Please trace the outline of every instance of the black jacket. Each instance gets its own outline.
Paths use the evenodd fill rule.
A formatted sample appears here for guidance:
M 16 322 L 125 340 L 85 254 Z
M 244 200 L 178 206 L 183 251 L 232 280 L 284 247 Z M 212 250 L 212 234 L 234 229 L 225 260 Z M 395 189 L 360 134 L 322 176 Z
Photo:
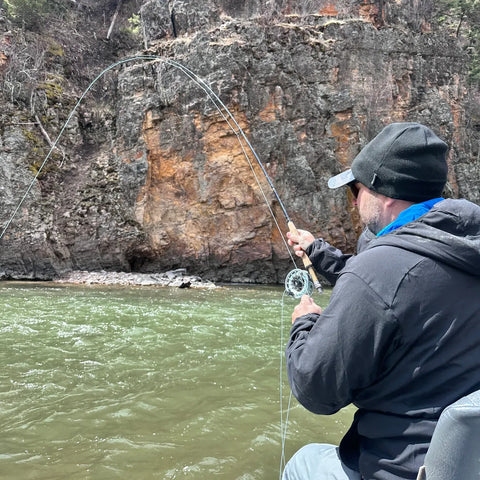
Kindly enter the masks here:
M 340 273 L 334 267 L 330 274 L 335 283 L 329 305 L 321 315 L 312 314 L 299 317 L 292 327 L 286 351 L 288 376 L 294 396 L 310 411 L 320 414 L 331 414 L 351 403 L 358 407 L 353 424 L 340 445 L 341 458 L 349 466 L 357 470 L 368 480 L 414 479 L 422 463 L 438 418 L 444 408 L 462 396 L 480 388 L 480 207 L 465 200 L 444 200 L 434 206 L 429 213 L 384 236 L 370 240 L 363 251 L 357 255 L 346 258 Z M 321 271 L 322 259 L 332 255 L 331 250 L 324 256 L 315 253 L 318 243 L 309 252 L 316 268 L 328 278 L 330 273 Z

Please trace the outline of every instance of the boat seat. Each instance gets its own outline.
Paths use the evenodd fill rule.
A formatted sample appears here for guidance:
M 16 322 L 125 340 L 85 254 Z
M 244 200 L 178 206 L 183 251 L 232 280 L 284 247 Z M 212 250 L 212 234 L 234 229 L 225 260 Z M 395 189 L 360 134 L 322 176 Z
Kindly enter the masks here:
M 462 398 L 445 408 L 440 417 L 436 427 L 423 465 L 418 473 L 417 480 L 480 480 L 480 389 Z

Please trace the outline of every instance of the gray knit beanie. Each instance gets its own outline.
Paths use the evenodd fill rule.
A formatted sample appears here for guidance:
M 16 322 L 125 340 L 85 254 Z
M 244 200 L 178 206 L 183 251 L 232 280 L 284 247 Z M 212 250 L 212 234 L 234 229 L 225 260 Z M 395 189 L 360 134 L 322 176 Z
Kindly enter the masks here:
M 448 169 L 446 159 L 447 145 L 428 128 L 418 123 L 392 123 L 386 127 L 371 141 L 360 152 L 353 161 L 350 169 L 330 179 L 328 183 L 330 188 L 337 188 L 356 180 L 371 190 L 388 197 L 410 201 L 417 203 L 441 196 L 444 187 L 446 182 Z

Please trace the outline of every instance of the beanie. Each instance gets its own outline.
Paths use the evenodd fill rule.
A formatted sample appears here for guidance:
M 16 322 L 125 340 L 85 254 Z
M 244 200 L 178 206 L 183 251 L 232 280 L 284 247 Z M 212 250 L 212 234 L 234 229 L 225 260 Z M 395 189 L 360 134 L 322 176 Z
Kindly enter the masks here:
M 388 197 L 418 203 L 433 198 L 440 197 L 446 182 L 448 170 L 446 159 L 447 145 L 430 129 L 418 123 L 409 122 L 405 123 L 393 123 L 387 126 L 372 140 L 363 148 L 353 161 L 350 169 L 330 179 L 328 183 L 330 188 L 336 188 L 357 180 L 371 190 Z

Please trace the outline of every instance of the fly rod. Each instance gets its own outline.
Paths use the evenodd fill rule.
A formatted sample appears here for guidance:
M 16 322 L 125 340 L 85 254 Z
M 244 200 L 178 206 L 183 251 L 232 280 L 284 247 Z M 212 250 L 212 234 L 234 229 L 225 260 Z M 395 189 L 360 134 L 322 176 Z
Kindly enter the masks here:
M 0 233 L 0 239 L 2 239 L 14 218 L 25 201 L 35 183 L 52 154 L 70 121 L 87 94 L 98 80 L 115 67 L 134 61 L 141 61 L 160 62 L 171 66 L 181 71 L 204 91 L 210 99 L 222 117 L 236 136 L 241 146 L 243 153 L 247 159 L 267 205 L 295 266 L 295 263 L 271 208 L 253 168 L 252 164 L 243 144 L 242 139 L 253 155 L 275 197 L 285 217 L 288 229 L 292 233 L 298 236 L 299 232 L 290 218 L 284 205 L 268 173 L 247 137 L 231 112 L 211 88 L 208 84 L 203 81 L 198 75 L 183 65 L 173 60 L 164 57 L 153 55 L 141 55 L 120 60 L 106 68 L 93 80 L 82 94 L 72 110 L 33 179 L 20 201 Z M 293 296 L 298 297 L 305 293 L 310 294 L 309 279 L 320 294 L 322 292 L 322 288 L 308 255 L 304 252 L 301 259 L 311 279 L 302 277 L 303 271 L 296 269 L 288 274 L 285 283 L 287 292 Z

